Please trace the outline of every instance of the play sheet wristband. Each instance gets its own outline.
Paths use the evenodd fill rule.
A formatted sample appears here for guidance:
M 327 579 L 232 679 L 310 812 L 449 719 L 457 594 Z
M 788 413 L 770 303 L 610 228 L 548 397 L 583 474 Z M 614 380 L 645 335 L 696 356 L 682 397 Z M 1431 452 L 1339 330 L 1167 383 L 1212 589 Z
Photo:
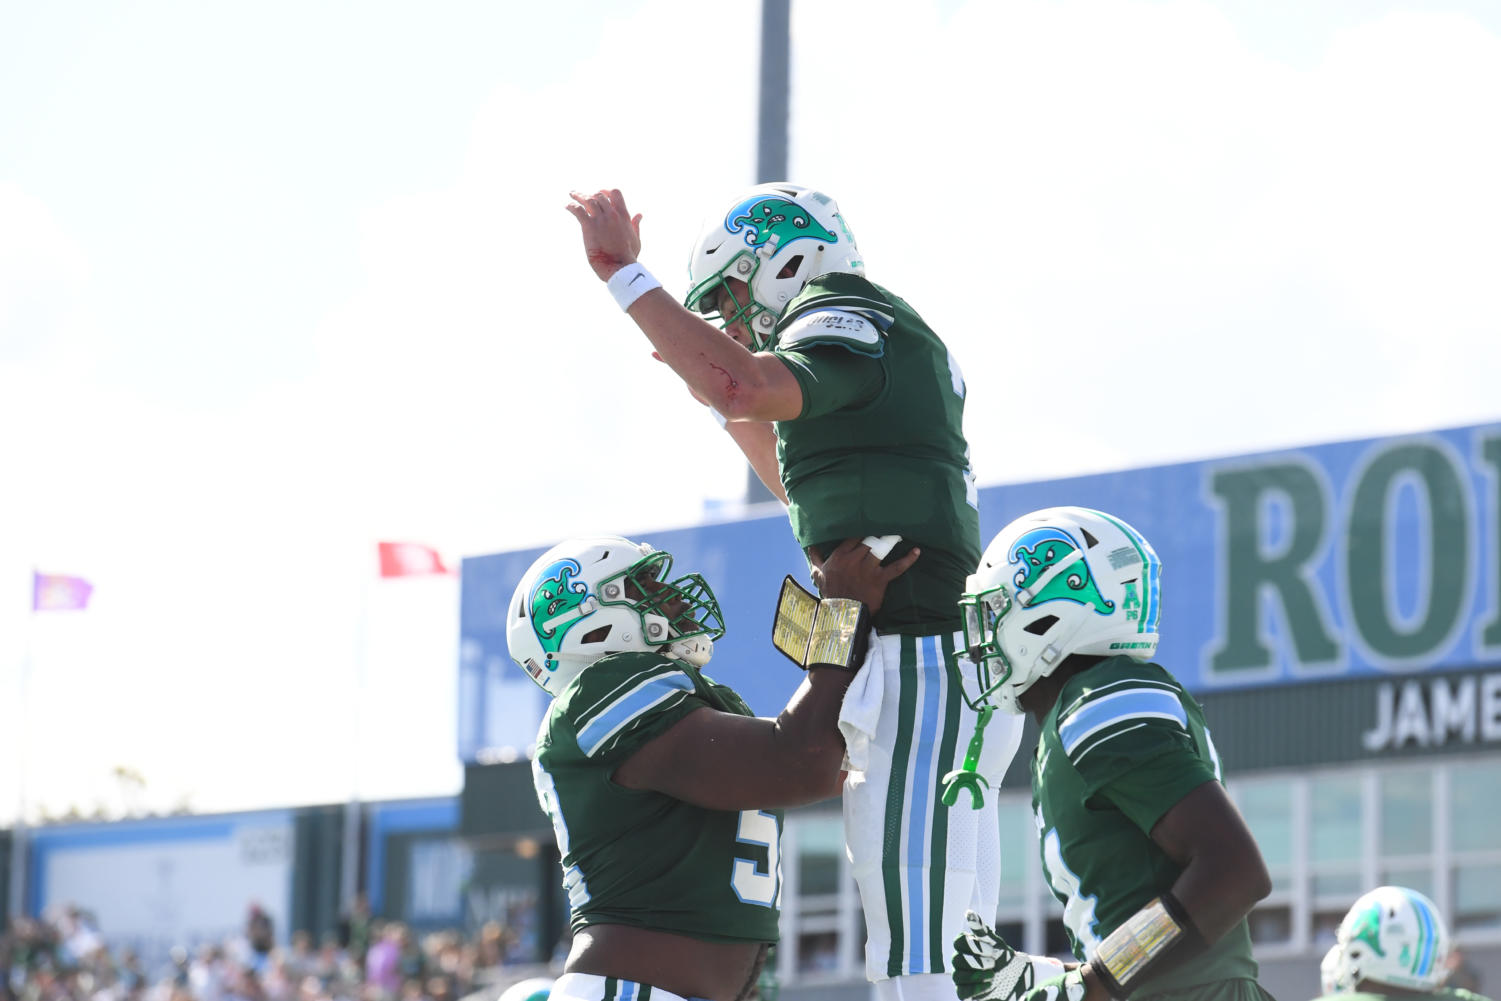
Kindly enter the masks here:
M 1187 958 L 1203 947 L 1203 940 L 1188 918 L 1182 906 L 1169 891 L 1144 906 L 1102 941 L 1089 964 L 1113 998 L 1124 999 L 1150 975 L 1161 972 L 1163 965 L 1176 965 L 1176 961 Z M 1164 964 L 1171 957 L 1174 962 Z
M 819 599 L 802 587 L 790 576 L 785 577 L 779 597 L 773 625 L 773 645 L 801 668 L 834 667 L 850 671 L 857 670 L 864 661 L 868 646 L 869 614 L 864 604 L 854 599 L 836 598 Z

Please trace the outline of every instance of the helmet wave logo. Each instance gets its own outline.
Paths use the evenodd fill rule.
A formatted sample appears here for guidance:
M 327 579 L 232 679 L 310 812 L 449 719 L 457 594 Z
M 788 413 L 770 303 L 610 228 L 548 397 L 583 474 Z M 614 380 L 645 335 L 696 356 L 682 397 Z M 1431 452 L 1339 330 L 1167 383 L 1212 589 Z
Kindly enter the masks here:
M 548 658 L 550 668 L 553 655 L 560 649 L 565 635 L 579 620 L 593 611 L 593 607 L 587 607 L 588 585 L 575 579 L 582 572 L 579 563 L 572 559 L 564 559 L 551 564 L 542 571 L 530 601 L 530 617 L 533 628 Z
M 1048 580 L 1027 604 L 1032 607 L 1048 601 L 1065 600 L 1092 606 L 1098 615 L 1110 615 L 1116 610 L 1115 602 L 1105 599 L 1099 590 L 1081 550 L 1066 534 L 1056 529 L 1045 528 L 1031 530 L 1018 538 L 1012 549 L 1008 562 L 1021 567 L 1013 578 L 1018 589 L 1029 591 L 1054 567 L 1074 554 L 1079 554 L 1076 560 Z
M 1351 928 L 1350 941 L 1365 941 L 1377 955 L 1384 958 L 1386 953 L 1381 943 L 1381 904 L 1373 903 L 1356 918 Z
M 732 209 L 726 218 L 725 228 L 732 233 L 743 232 L 747 246 L 760 247 L 775 236 L 778 246 L 784 246 L 794 240 L 808 238 L 835 244 L 838 240 L 837 236 L 822 226 L 810 213 L 790 200 L 776 197 L 758 197 L 744 202 Z

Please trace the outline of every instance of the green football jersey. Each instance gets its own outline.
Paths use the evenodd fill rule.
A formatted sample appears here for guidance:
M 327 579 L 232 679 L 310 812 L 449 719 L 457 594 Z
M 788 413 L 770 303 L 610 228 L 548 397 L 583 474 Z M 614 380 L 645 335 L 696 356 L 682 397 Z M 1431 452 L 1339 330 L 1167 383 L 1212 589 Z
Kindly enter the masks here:
M 889 588 L 875 625 L 883 631 L 930 634 L 958 627 L 957 601 L 980 556 L 978 501 L 962 427 L 965 387 L 957 362 L 943 343 L 907 303 L 858 275 L 835 273 L 813 279 L 790 301 L 778 323 L 775 351 L 798 353 L 798 364 L 788 364 L 809 398 L 817 390 L 819 356 L 836 347 L 880 360 L 885 386 L 864 404 L 777 423 L 778 459 L 794 535 L 804 548 L 816 546 L 826 553 L 845 538 L 897 534 L 905 539 L 899 553 L 916 544 L 925 555 Z M 871 324 L 852 331 L 836 322 L 787 330 L 800 319 L 827 309 L 855 314 Z
M 719 811 L 703 808 L 659 793 L 628 789 L 612 781 L 613 772 L 633 753 L 693 711 L 705 707 L 746 716 L 755 715 L 732 689 L 712 682 L 688 664 L 649 652 L 608 655 L 587 668 L 553 701 L 539 731 L 533 774 L 539 801 L 554 824 L 574 931 L 592 924 L 622 924 L 673 932 L 714 942 L 776 942 L 782 877 L 779 857 L 782 815 L 776 810 Z
M 1222 780 L 1220 764 L 1198 704 L 1168 671 L 1157 665 L 1117 655 L 1069 678 L 1044 722 L 1031 767 L 1033 799 L 1045 875 L 1061 904 L 1074 955 L 1083 962 L 1095 953 L 1100 942 L 1146 904 L 1172 886 L 1182 869 L 1152 841 L 1149 831 L 1167 811 L 1204 782 Z M 1257 976 L 1247 923 L 1243 920 L 1208 950 L 1141 984 L 1134 997 Z

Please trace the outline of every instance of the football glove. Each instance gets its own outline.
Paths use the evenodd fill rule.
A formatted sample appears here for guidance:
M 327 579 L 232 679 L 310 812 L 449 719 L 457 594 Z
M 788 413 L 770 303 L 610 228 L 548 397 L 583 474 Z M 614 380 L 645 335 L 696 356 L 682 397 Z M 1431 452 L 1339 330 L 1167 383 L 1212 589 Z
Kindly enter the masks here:
M 952 976 L 960 999 L 966 1001 L 1077 1001 L 1077 997 L 1067 993 L 1041 994 L 1040 990 L 1063 979 L 1064 966 L 1053 959 L 1017 952 L 993 931 L 976 912 L 969 910 L 965 916 L 965 929 L 955 940 Z M 1049 978 L 1039 985 L 1039 969 Z
M 1022 1001 L 1082 1001 L 1087 989 L 1079 968 L 1075 968 L 1059 976 L 1044 981 L 1026 993 Z

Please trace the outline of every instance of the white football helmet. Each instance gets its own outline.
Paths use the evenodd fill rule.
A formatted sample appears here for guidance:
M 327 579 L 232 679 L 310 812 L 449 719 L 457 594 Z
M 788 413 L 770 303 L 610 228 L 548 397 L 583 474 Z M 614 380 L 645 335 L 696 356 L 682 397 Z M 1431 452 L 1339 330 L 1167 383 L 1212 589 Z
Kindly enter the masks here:
M 721 318 L 723 327 L 742 320 L 750 332 L 755 350 L 765 350 L 772 344 L 774 327 L 788 303 L 810 279 L 832 272 L 864 274 L 864 264 L 854 238 L 832 197 L 805 187 L 780 182 L 761 185 L 737 199 L 728 211 L 707 221 L 692 250 L 689 267 L 690 289 L 684 304 L 696 312 Z M 739 279 L 749 285 L 749 302 L 736 301 L 734 313 L 725 316 L 720 310 L 719 291 L 728 278 Z
M 1343 950 L 1351 988 L 1367 982 L 1429 993 L 1441 986 L 1447 975 L 1446 962 L 1450 948 L 1448 932 L 1433 902 L 1423 894 L 1405 887 L 1383 886 L 1370 891 L 1358 899 L 1342 920 L 1337 933 L 1337 942 Z
M 668 580 L 672 555 L 618 536 L 567 539 L 538 557 L 519 582 L 508 607 L 507 636 L 510 655 L 540 687 L 556 697 L 585 668 L 605 655 L 626 651 L 656 651 L 701 667 L 710 660 L 714 641 L 725 633 L 720 607 L 708 584 L 696 573 Z
M 988 546 L 960 601 L 968 653 L 978 668 L 979 692 L 973 707 L 989 702 L 1009 713 L 1021 714 L 1020 696 L 1039 678 L 1050 675 L 1065 658 L 1073 654 L 1126 655 L 1145 660 L 1156 654 L 1160 605 L 1160 561 L 1149 543 L 1127 523 L 1102 512 L 1076 507 L 1055 507 L 1034 512 L 1009 523 Z

